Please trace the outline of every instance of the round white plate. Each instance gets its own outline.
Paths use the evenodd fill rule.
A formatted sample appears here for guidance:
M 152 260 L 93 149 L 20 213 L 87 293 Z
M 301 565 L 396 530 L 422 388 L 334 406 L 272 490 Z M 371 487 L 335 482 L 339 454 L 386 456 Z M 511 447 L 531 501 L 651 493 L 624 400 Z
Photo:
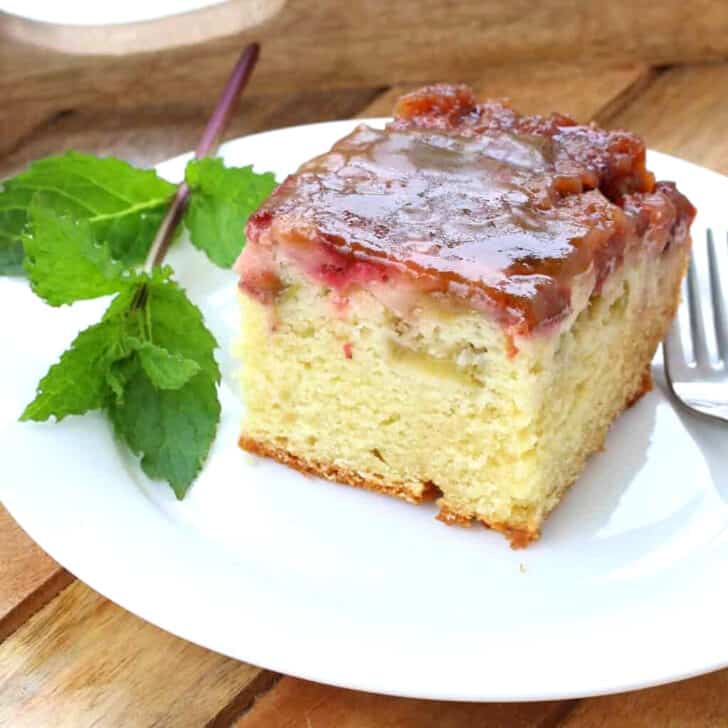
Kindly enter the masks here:
M 689 676 L 728 665 L 728 429 L 677 411 L 667 397 L 657 362 L 657 388 L 617 421 L 606 445 L 546 524 L 541 540 L 524 551 L 512 551 L 502 536 L 481 528 L 449 528 L 436 521 L 434 505 L 413 506 L 381 495 L 315 481 L 275 463 L 246 455 L 235 446 L 241 412 L 230 348 L 239 326 L 234 273 L 216 269 L 188 246 L 179 246 L 169 260 L 221 343 L 223 417 L 208 465 L 184 502 L 177 502 L 165 484 L 146 480 L 135 462 L 115 442 L 103 416 L 72 417 L 59 424 L 20 424 L 15 421 L 40 378 L 80 328 L 96 320 L 106 303 L 92 302 L 58 310 L 43 305 L 20 279 L 0 279 L 5 348 L 0 363 L 1 498 L 10 512 L 46 551 L 91 587 L 150 622 L 208 648 L 273 670 L 350 688 L 408 696 L 463 700 L 516 700 L 551 699 L 621 691 Z M 228 164 L 253 164 L 282 176 L 353 128 L 357 122 L 345 121 L 273 131 L 233 141 L 221 149 Z M 650 164 L 660 178 L 675 179 L 702 212 L 693 234 L 701 243 L 705 224 L 727 221 L 728 179 L 666 155 L 651 153 Z M 181 178 L 184 157 L 160 167 L 171 180 Z

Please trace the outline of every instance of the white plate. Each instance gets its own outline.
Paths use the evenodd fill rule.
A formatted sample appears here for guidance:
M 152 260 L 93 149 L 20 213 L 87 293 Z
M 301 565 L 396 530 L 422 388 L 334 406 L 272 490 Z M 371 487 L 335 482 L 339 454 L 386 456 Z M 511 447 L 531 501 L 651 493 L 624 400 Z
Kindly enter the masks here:
M 524 551 L 510 551 L 503 537 L 481 528 L 448 528 L 434 520 L 434 505 L 415 506 L 357 489 L 315 482 L 273 462 L 255 459 L 235 447 L 241 410 L 229 346 L 238 328 L 234 274 L 215 269 L 187 246 L 170 260 L 221 343 L 223 420 L 207 467 L 184 502 L 177 502 L 164 484 L 149 482 L 113 439 L 104 418 L 94 415 L 70 418 L 59 424 L 19 424 L 14 420 L 33 395 L 36 382 L 79 329 L 97 318 L 103 306 L 97 301 L 55 311 L 43 305 L 20 280 L 0 280 L 5 350 L 0 361 L 1 496 L 8 510 L 46 551 L 85 582 L 117 603 L 166 630 L 217 651 L 278 671 L 356 689 L 409 696 L 464 700 L 551 699 L 621 691 L 689 676 L 728 665 L 728 453 L 726 429 L 676 411 L 668 400 L 657 364 L 657 388 L 618 420 L 609 437 L 606 452 L 594 458 L 582 478 L 547 523 L 541 540 Z M 356 122 L 345 121 L 274 131 L 230 142 L 221 151 L 227 162 L 273 169 L 280 177 L 351 129 Z M 701 241 L 705 223 L 727 220 L 728 179 L 666 155 L 651 153 L 650 164 L 661 178 L 674 179 L 702 211 L 694 235 Z M 163 174 L 179 180 L 185 161 L 180 157 L 161 166 Z

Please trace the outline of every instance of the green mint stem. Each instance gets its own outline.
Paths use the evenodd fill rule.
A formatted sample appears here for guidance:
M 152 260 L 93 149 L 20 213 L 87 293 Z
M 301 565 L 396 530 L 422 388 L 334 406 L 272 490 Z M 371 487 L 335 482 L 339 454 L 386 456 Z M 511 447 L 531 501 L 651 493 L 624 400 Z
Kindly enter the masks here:
M 199 159 L 215 152 L 239 98 L 246 86 L 258 59 L 260 49 L 258 43 L 252 43 L 244 49 L 229 78 L 213 113 L 208 122 L 195 152 L 195 157 Z M 149 273 L 162 262 L 171 242 L 174 232 L 184 213 L 190 191 L 187 183 L 183 182 L 178 188 L 174 198 L 155 236 L 144 265 L 144 271 Z

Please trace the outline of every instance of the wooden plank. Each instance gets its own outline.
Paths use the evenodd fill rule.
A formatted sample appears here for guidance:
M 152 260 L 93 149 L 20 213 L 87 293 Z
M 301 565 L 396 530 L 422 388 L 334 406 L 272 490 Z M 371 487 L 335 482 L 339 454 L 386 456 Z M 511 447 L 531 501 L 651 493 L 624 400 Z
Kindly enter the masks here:
M 206 725 L 220 716 L 230 719 L 230 704 L 239 711 L 272 682 L 274 676 L 257 668 L 214 653 L 175 637 L 135 617 L 76 581 L 0 646 L 0 725 L 18 728 L 45 726 L 80 728 L 84 726 L 166 726 L 181 728 Z
M 613 126 L 621 126 L 643 135 L 650 147 L 682 157 L 724 173 L 728 173 L 728 96 L 721 91 L 728 87 L 728 64 L 720 64 L 669 69 L 661 73 L 643 94 L 622 109 L 611 115 L 608 121 Z
M 523 63 L 525 75 L 533 64 L 568 63 L 572 65 L 628 63 L 666 64 L 728 58 L 728 5 L 707 0 L 665 0 L 658 4 L 633 3 L 629 0 L 614 0 L 608 3 L 575 3 L 571 0 L 516 0 L 508 2 L 417 0 L 395 3 L 385 0 L 289 0 L 270 21 L 236 36 L 149 54 L 86 57 L 64 54 L 18 43 L 0 23 L 0 139 L 5 148 L 62 111 L 96 108 L 132 108 L 150 104 L 177 104 L 211 102 L 245 41 L 261 40 L 264 52 L 250 89 L 253 94 L 291 92 L 317 88 L 390 85 L 394 83 L 482 77 L 485 69 Z
M 640 62 L 656 65 L 728 58 L 728 9 L 724 4 L 701 0 L 688 4 L 675 0 L 666 0 L 650 7 L 625 0 L 613 0 L 608 4 L 576 4 L 571 0 L 543 0 L 536 5 L 528 0 L 483 3 L 479 0 L 444 3 L 440 0 L 407 0 L 395 4 L 385 0 L 352 0 L 346 4 L 335 0 L 268 0 L 273 18 L 242 34 L 230 27 L 235 36 L 153 54 L 125 54 L 121 57 L 98 56 L 88 64 L 85 59 L 39 48 L 26 50 L 20 66 L 13 60 L 18 53 L 0 52 L 5 84 L 16 78 L 48 78 L 46 68 L 74 67 L 78 80 L 96 80 L 88 92 L 112 93 L 120 78 L 137 77 L 144 88 L 125 87 L 128 94 L 150 93 L 154 87 L 144 82 L 152 74 L 159 80 L 178 91 L 193 78 L 199 78 L 201 89 L 210 79 L 208 75 L 229 67 L 232 55 L 254 36 L 263 43 L 264 57 L 255 82 L 259 90 L 290 91 L 322 86 L 381 85 L 397 81 L 416 81 L 449 77 L 482 77 L 486 68 L 517 63 L 569 63 L 574 65 Z M 7 30 L 0 27 L 5 43 L 18 43 Z M 169 33 L 174 34 L 177 19 L 168 20 Z
M 500 728 L 538 728 L 555 725 L 563 715 L 571 709 L 571 702 L 513 703 L 456 703 L 441 701 L 417 700 L 380 695 L 332 687 L 293 678 L 285 677 L 271 690 L 256 701 L 253 708 L 245 714 L 234 724 L 236 728 L 347 728 L 458 728 L 464 726 L 496 726 Z
M 728 725 L 728 669 L 719 672 L 670 685 L 634 692 L 591 699 L 578 705 L 561 724 L 559 728 L 653 728 L 657 726 L 681 728 L 723 728 Z
M 195 147 L 211 109 L 210 103 L 176 103 L 164 106 L 152 105 L 131 109 L 106 109 L 73 111 L 59 115 L 29 133 L 15 149 L 0 159 L 0 178 L 16 173 L 31 160 L 69 149 L 119 157 L 141 166 L 148 166 Z M 312 91 L 283 95 L 244 96 L 238 112 L 231 121 L 226 136 L 232 138 L 251 133 L 285 126 L 351 117 L 379 93 L 380 89 L 357 88 L 320 92 Z
M 62 569 L 35 544 L 15 522 L 4 508 L 0 504 L 0 562 L 2 566 L 0 580 L 0 642 L 72 581 L 72 576 Z
M 472 85 L 478 98 L 508 98 L 516 109 L 524 113 L 538 113 L 545 114 L 556 111 L 568 114 L 581 121 L 599 117 L 603 109 L 620 107 L 648 84 L 653 74 L 645 65 L 627 67 L 576 69 L 570 66 L 534 67 L 529 69 L 500 68 L 492 69 L 484 79 L 472 81 Z M 365 116 L 389 116 L 395 102 L 401 94 L 416 88 L 414 84 L 399 84 L 380 96 L 361 113 Z

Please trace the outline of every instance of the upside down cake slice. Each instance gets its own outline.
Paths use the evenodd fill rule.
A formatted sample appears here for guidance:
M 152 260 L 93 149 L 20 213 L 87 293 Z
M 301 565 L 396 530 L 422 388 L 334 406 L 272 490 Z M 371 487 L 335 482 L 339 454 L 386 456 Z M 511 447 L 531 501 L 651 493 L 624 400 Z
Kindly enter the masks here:
M 602 447 L 609 424 L 650 386 L 650 361 L 674 313 L 689 250 L 689 228 L 695 210 L 671 182 L 657 182 L 645 168 L 645 144 L 634 135 L 581 125 L 564 116 L 521 116 L 501 102 L 476 103 L 467 86 L 428 87 L 399 99 L 394 120 L 383 131 L 361 126 L 285 180 L 247 224 L 247 245 L 238 262 L 242 310 L 242 387 L 246 410 L 240 443 L 243 448 L 326 478 L 397 495 L 415 503 L 438 495 L 441 520 L 465 525 L 474 519 L 505 533 L 515 547 L 537 538 L 544 519 L 584 468 L 587 457 Z

